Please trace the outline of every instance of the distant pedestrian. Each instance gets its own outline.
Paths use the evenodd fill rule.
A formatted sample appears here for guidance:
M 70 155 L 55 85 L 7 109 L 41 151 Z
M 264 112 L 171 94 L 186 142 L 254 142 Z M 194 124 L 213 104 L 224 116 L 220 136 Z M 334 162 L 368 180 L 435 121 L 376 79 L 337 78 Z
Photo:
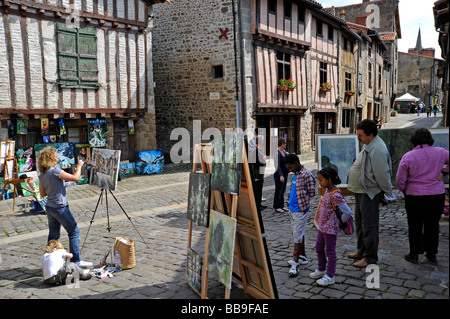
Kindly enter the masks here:
M 333 208 L 333 203 L 335 207 L 339 207 L 343 214 L 341 218 L 345 223 L 351 215 L 351 210 L 346 203 L 344 197 L 336 186 L 341 183 L 337 171 L 329 167 L 325 167 L 318 172 L 318 181 L 320 186 L 326 190 L 320 201 L 318 216 L 318 230 L 315 248 L 318 259 L 318 269 L 309 275 L 311 279 L 319 279 L 315 282 L 321 286 L 327 286 L 335 283 L 334 277 L 336 270 L 337 257 L 336 250 L 337 234 L 340 232 L 339 221 Z
M 426 252 L 426 258 L 432 262 L 436 263 L 436 254 L 438 253 L 439 233 L 439 221 L 444 209 L 445 201 L 445 186 L 443 180 L 443 174 L 448 175 L 449 169 L 449 152 L 443 148 L 437 147 L 433 147 L 434 141 L 429 130 L 424 128 L 418 128 L 411 133 L 410 140 L 413 145 L 414 149 L 406 153 L 402 158 L 399 165 L 396 177 L 397 188 L 405 194 L 405 206 L 407 215 L 410 252 L 405 257 L 406 261 L 418 264 L 418 255 Z
M 430 117 L 431 115 L 432 110 L 432 106 L 430 105 L 428 105 L 427 108 L 427 117 Z
M 437 105 L 434 105 L 433 107 L 433 111 L 435 118 L 438 111 L 438 109 Z
M 280 213 L 284 211 L 289 211 L 289 209 L 284 207 L 284 195 L 286 190 L 288 175 L 289 172 L 285 164 L 285 159 L 288 154 L 285 150 L 286 145 L 286 141 L 283 137 L 278 140 L 278 147 L 276 152 L 273 157 L 276 170 L 274 173 L 275 187 L 275 191 L 273 203 L 273 207 L 276 212 Z
M 291 267 L 289 274 L 291 276 L 298 276 L 298 266 L 301 264 L 308 264 L 308 260 L 305 251 L 305 232 L 307 219 L 310 208 L 310 199 L 315 196 L 315 180 L 312 174 L 301 164 L 297 155 L 291 153 L 286 156 L 285 163 L 289 171 L 294 173 L 291 185 L 289 197 L 289 212 L 291 220 L 291 225 L 293 236 L 294 245 L 293 254 L 293 258 L 288 262 Z

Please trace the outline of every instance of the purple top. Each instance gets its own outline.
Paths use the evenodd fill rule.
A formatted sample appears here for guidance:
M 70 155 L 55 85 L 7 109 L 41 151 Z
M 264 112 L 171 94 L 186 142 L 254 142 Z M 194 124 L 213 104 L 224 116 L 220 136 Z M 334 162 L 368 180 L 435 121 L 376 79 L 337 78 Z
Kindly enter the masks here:
M 445 187 L 441 175 L 442 171 L 449 172 L 449 152 L 443 148 L 439 147 L 433 147 L 425 144 L 416 146 L 414 149 L 408 152 L 403 156 L 399 165 L 396 177 L 397 188 L 407 195 L 435 195 L 445 193 Z

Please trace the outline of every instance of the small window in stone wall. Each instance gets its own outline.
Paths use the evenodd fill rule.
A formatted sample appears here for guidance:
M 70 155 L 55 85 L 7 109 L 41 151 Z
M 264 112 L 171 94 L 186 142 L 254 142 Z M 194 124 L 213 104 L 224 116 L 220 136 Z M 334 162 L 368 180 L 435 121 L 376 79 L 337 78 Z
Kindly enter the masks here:
M 223 65 L 214 65 L 212 68 L 212 78 L 215 79 L 223 79 L 224 77 L 224 72 Z

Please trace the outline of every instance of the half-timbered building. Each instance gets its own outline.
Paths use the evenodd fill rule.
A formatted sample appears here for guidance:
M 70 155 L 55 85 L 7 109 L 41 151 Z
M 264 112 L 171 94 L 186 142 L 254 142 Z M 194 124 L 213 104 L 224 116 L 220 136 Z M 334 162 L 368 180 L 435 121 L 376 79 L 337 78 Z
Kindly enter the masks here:
M 0 1 L 0 94 L 1 140 L 14 138 L 14 130 L 7 131 L 8 124 L 13 125 L 18 120 L 28 120 L 28 133 L 15 136 L 16 148 L 28 148 L 43 142 L 41 119 L 48 118 L 49 134 L 57 135 L 57 142 L 88 142 L 88 120 L 103 120 L 108 127 L 107 147 L 122 150 L 122 160 L 134 160 L 136 150 L 154 149 L 156 145 L 156 135 L 153 93 L 151 18 L 152 5 L 166 0 L 131 0 L 18 0 L 14 1 Z M 63 120 L 68 134 L 60 135 L 58 121 Z M 128 120 L 133 120 L 135 134 L 130 134 Z

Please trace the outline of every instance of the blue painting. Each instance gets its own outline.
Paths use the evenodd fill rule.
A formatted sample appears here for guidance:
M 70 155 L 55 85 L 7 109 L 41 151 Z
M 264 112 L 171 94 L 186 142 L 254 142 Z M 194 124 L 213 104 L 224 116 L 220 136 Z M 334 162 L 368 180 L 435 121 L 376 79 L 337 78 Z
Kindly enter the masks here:
M 138 153 L 138 159 L 136 165 L 137 174 L 153 174 L 162 172 L 164 169 L 164 156 L 162 151 L 142 151 Z
M 35 144 L 34 148 L 35 152 L 36 162 L 37 162 L 41 150 L 48 146 L 55 148 L 57 152 L 59 162 L 58 163 L 61 169 L 66 169 L 72 167 L 75 163 L 75 158 L 74 143 L 51 143 L 49 144 Z

